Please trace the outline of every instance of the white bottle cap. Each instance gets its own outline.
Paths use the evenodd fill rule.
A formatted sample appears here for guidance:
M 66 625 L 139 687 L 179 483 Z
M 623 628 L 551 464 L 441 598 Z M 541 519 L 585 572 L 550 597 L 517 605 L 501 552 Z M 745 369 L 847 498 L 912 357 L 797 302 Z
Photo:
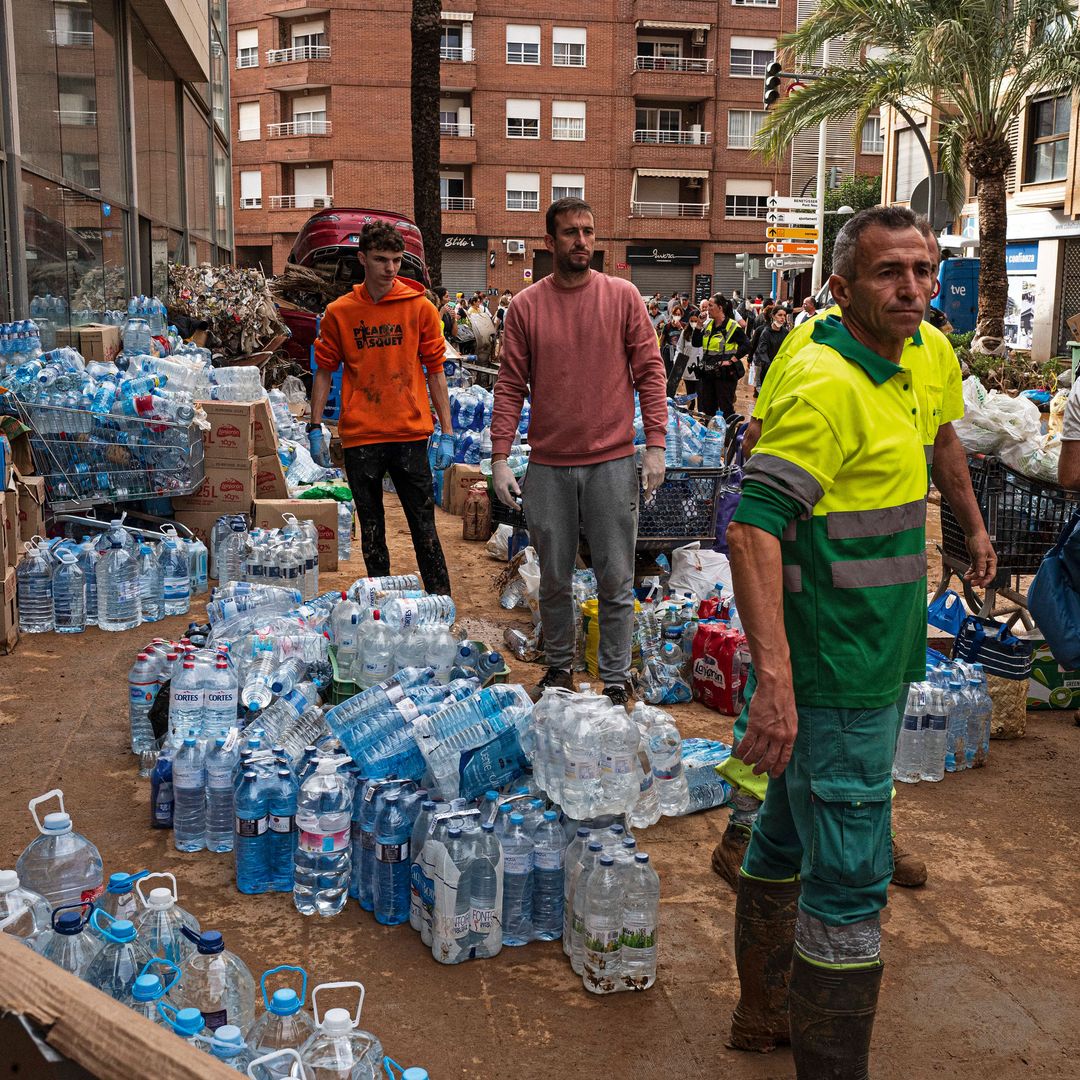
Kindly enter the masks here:
M 15 870 L 0 870 L 0 894 L 5 894 L 18 888 L 20 883 L 18 875 Z
M 70 817 L 67 813 L 61 812 L 54 812 L 46 815 L 43 822 L 45 832 L 53 834 L 58 834 L 67 833 L 72 831 L 72 822 Z
M 347 1009 L 335 1008 L 327 1011 L 323 1020 L 322 1029 L 326 1034 L 335 1035 L 347 1034 L 353 1029 L 352 1018 Z
M 159 910 L 165 910 L 171 908 L 175 903 L 172 892 L 168 887 L 158 887 L 151 890 L 147 899 L 146 904 L 147 908 Z

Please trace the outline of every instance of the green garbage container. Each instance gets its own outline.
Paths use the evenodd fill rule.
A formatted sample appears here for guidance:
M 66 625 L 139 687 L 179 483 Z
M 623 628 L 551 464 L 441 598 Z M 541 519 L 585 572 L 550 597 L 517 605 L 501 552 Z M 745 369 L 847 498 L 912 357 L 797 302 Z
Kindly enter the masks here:
M 1080 366 L 1080 341 L 1067 341 L 1067 346 L 1071 351 L 1071 367 L 1074 383 L 1076 378 L 1078 369 Z

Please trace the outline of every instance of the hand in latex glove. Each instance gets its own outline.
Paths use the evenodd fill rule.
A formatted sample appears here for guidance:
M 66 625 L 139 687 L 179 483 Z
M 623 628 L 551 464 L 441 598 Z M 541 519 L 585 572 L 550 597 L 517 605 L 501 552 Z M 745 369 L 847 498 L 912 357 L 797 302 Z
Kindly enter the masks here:
M 316 464 L 324 468 L 332 468 L 328 447 L 323 428 L 319 425 L 308 425 L 309 448 L 312 458 Z
M 453 465 L 455 449 L 454 438 L 452 434 L 444 433 L 432 437 L 436 442 L 435 469 L 442 471 Z
M 514 509 L 520 509 L 519 499 L 521 495 L 521 490 L 512 470 L 505 460 L 494 462 L 492 468 L 492 476 L 494 489 L 497 496 L 505 505 Z
M 663 448 L 651 447 L 645 451 L 642 467 L 642 484 L 645 498 L 648 499 L 664 481 L 665 473 L 665 452 Z

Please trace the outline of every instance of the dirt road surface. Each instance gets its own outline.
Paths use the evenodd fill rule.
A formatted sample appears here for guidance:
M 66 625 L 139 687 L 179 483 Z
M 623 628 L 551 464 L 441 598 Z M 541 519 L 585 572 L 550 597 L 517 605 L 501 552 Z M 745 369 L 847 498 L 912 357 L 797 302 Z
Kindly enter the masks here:
M 573 974 L 558 942 L 504 949 L 495 959 L 443 968 L 408 927 L 383 928 L 353 902 L 336 919 L 302 918 L 286 894 L 243 897 L 234 889 L 232 856 L 176 852 L 169 833 L 148 828 L 149 789 L 127 748 L 125 676 L 139 646 L 155 635 L 179 636 L 189 620 L 175 617 L 128 633 L 24 636 L 14 655 L 0 660 L 0 866 L 11 866 L 34 832 L 26 801 L 54 787 L 62 787 L 76 827 L 100 846 L 107 872 L 149 869 L 175 872 L 182 903 L 244 959 L 255 976 L 278 963 L 301 964 L 315 983 L 359 978 L 368 989 L 363 1021 L 398 1062 L 424 1064 L 436 1080 L 549 1080 L 553 1078 L 675 1076 L 693 1080 L 758 1080 L 794 1076 L 789 1052 L 746 1056 L 723 1045 L 738 989 L 732 950 L 734 896 L 709 868 L 709 856 L 727 821 L 724 809 L 660 823 L 638 836 L 660 873 L 662 885 L 660 971 L 656 986 L 644 994 L 594 998 Z M 1080 1029 L 1076 1023 L 1080 965 L 1080 939 L 1072 927 L 1080 881 L 1078 730 L 1069 714 L 1032 713 L 1023 741 L 993 744 L 988 768 L 899 790 L 895 813 L 902 841 L 930 864 L 930 882 L 919 891 L 893 889 L 883 918 L 885 975 L 872 1051 L 875 1078 L 1080 1077 Z M 489 583 L 500 567 L 479 544 L 462 542 L 460 519 L 439 513 L 460 616 L 489 643 L 500 640 L 503 626 L 522 623 L 522 613 L 501 611 Z M 672 709 L 684 736 L 730 737 L 732 720 L 693 704 Z M 403 516 L 393 496 L 387 498 L 395 573 L 415 569 Z M 335 575 L 324 575 L 322 587 L 345 586 L 364 571 L 357 543 L 352 561 Z M 542 669 L 515 663 L 514 677 L 528 685 Z

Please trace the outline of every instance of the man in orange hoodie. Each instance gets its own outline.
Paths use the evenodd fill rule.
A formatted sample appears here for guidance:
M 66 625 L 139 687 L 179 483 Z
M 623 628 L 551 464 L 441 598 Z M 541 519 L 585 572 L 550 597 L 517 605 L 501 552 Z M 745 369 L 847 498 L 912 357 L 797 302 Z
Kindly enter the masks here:
M 361 527 L 361 544 L 368 575 L 381 576 L 391 573 L 382 496 L 382 476 L 388 472 L 407 518 L 424 588 L 432 594 L 450 594 L 449 575 L 435 526 L 432 474 L 428 462 L 428 445 L 433 429 L 428 390 L 443 433 L 436 448 L 435 467 L 443 470 L 452 463 L 454 450 L 449 396 L 443 367 L 445 348 L 440 317 L 419 283 L 398 278 L 405 243 L 397 230 L 386 221 L 366 224 L 360 234 L 358 258 L 365 269 L 365 281 L 326 307 L 315 349 L 317 369 L 311 397 L 311 428 L 320 425 L 331 385 L 331 373 L 343 365 L 342 402 L 338 428 L 344 452 L 345 468 Z

